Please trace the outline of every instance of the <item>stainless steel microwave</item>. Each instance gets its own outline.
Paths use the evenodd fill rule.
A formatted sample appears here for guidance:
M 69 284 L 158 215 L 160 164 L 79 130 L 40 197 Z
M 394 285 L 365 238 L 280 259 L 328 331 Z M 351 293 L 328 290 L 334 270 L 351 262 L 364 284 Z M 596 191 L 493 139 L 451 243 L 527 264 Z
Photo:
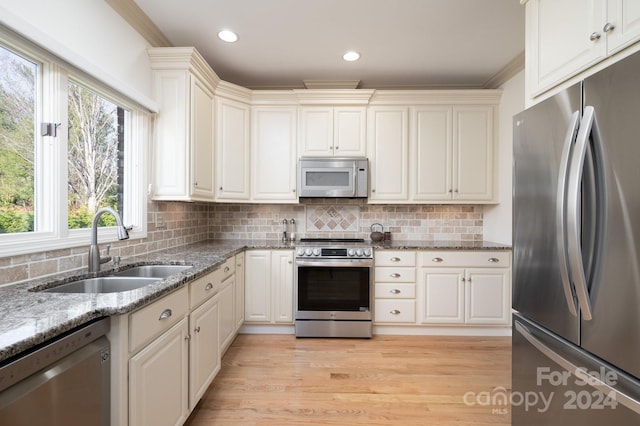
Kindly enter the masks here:
M 298 162 L 298 185 L 300 197 L 326 197 L 363 198 L 368 196 L 368 159 L 364 158 L 302 158 Z

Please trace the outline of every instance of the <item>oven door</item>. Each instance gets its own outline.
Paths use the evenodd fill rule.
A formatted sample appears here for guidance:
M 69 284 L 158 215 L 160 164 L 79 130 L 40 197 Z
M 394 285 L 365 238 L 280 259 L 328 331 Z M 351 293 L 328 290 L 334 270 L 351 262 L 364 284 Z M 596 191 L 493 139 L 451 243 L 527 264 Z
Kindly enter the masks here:
M 296 260 L 295 313 L 295 319 L 338 320 L 372 320 L 372 270 L 373 262 L 369 259 L 317 259 L 301 260 Z

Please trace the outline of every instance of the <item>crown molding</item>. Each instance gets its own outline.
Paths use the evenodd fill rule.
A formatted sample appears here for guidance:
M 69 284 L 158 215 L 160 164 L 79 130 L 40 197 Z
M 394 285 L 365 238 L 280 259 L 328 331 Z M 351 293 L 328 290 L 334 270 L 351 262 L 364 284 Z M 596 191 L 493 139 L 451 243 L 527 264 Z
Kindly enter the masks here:
M 298 99 L 294 92 L 290 90 L 252 90 L 252 105 L 255 106 L 265 105 L 272 106 L 298 106 L 299 104 Z
M 511 61 L 504 67 L 483 84 L 483 88 L 490 89 L 497 88 L 501 86 L 514 76 L 525 68 L 525 52 L 523 51 Z
M 299 90 L 293 90 L 298 99 L 299 104 L 304 105 L 367 105 L 375 91 L 371 89 L 303 89 Z
M 446 103 L 457 104 L 461 105 L 468 104 L 499 104 L 502 93 L 502 90 L 479 89 L 469 89 L 467 90 L 376 90 L 370 101 L 370 105 L 436 105 Z
M 253 90 L 231 83 L 221 80 L 217 86 L 215 90 L 215 95 L 221 97 L 245 103 L 251 103 Z
M 209 83 L 211 91 L 215 90 L 221 80 L 198 51 L 193 47 L 158 47 L 146 49 L 148 54 L 152 70 L 187 70 L 193 73 L 205 82 Z
M 154 47 L 170 47 L 173 45 L 169 40 L 141 8 L 132 0 L 105 0 L 106 3 L 115 11 L 134 29 Z
M 303 80 L 304 85 L 306 89 L 356 89 L 359 85 L 361 80 Z

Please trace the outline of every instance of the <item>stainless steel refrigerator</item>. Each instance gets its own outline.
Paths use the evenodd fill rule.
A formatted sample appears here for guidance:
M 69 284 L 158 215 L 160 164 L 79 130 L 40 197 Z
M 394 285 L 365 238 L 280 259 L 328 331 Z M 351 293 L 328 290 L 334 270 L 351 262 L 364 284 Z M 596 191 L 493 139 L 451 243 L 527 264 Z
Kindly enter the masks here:
M 532 425 L 640 425 L 640 53 L 627 58 L 515 116 L 514 120 L 513 263 L 513 341 L 511 409 L 513 426 Z

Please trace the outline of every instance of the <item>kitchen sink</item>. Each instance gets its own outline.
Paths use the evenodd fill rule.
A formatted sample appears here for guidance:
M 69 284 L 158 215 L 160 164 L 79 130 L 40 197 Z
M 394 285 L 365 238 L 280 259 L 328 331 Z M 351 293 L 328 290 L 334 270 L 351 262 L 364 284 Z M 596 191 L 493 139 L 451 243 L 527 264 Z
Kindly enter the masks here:
M 124 270 L 113 274 L 113 276 L 124 277 L 137 277 L 164 278 L 177 274 L 189 269 L 193 268 L 193 266 L 177 265 L 143 265 Z
M 159 277 L 143 277 L 107 276 L 106 277 L 90 278 L 76 281 L 43 290 L 44 292 L 67 293 L 107 293 L 122 292 L 140 288 L 162 279 Z

